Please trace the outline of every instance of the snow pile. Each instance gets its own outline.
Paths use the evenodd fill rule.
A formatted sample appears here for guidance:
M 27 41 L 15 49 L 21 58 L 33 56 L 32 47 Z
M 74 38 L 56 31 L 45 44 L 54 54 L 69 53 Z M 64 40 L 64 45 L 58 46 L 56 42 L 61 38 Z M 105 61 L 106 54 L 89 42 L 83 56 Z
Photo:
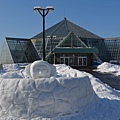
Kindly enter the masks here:
M 11 71 L 17 71 L 21 69 L 19 65 L 17 64 L 3 64 L 3 69 L 8 72 Z
M 94 105 L 95 100 L 96 96 L 91 85 L 89 77 L 86 74 L 79 71 L 73 69 L 65 65 L 56 65 L 57 72 L 56 75 L 49 78 L 29 79 L 31 78 L 21 78 L 19 79 L 14 77 L 13 79 L 10 79 L 8 75 L 8 79 L 0 79 L 0 117 L 3 119 L 7 119 L 11 117 L 14 118 L 24 119 L 25 120 L 34 119 L 38 117 L 49 117 L 63 116 L 71 114 L 80 112 L 85 111 L 93 105 Z M 39 70 L 41 75 L 41 69 L 38 70 L 38 68 L 34 69 L 37 73 Z M 46 70 L 45 66 L 43 71 L 47 71 Z M 31 69 L 34 67 L 28 67 Z M 52 72 L 52 67 L 50 67 Z
M 24 78 L 24 74 L 23 76 L 22 72 L 18 71 L 14 71 L 14 73 L 12 70 L 11 72 L 7 72 L 3 73 L 0 77 L 1 78 L 5 79 L 9 78 L 13 79 L 11 78 Z
M 3 67 L 4 68 L 0 70 L 0 79 L 3 79 L 1 78 L 5 79 L 10 78 L 10 79 L 15 78 L 24 78 L 24 76 L 22 72 L 22 70 L 18 64 L 4 64 Z
M 120 75 L 120 66 L 118 65 L 113 64 L 106 62 L 103 63 L 97 67 L 97 71 L 108 73 L 112 73 L 118 76 Z
M 35 79 L 25 78 L 25 76 L 23 76 L 23 70 L 16 70 L 16 72 L 13 68 L 11 71 L 9 67 L 7 67 L 6 71 L 4 70 L 0 71 L 0 77 L 4 74 L 6 73 L 6 78 L 0 78 L 0 120 L 119 120 L 120 118 L 120 92 L 112 89 L 112 88 L 105 84 L 101 82 L 101 81 L 90 74 L 85 72 L 81 72 L 77 70 L 71 68 L 71 67 L 61 64 L 62 65 L 55 65 L 56 67 L 56 75 L 49 78 L 45 78 Z M 11 75 L 11 78 L 8 73 L 21 73 L 21 74 Z M 21 77 L 22 78 L 17 77 L 20 75 Z M 108 71 L 110 66 L 106 69 L 108 69 Z M 107 70 L 105 71 L 108 72 Z

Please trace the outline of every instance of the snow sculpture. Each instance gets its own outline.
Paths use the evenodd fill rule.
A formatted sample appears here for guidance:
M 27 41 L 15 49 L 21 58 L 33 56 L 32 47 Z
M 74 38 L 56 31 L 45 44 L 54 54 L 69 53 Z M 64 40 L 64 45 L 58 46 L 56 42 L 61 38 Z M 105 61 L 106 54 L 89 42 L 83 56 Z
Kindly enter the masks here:
M 28 120 L 34 119 L 41 116 L 46 117 L 53 117 L 70 114 L 83 111 L 86 106 L 90 106 L 94 101 L 95 94 L 92 88 L 89 78 L 86 74 L 79 72 L 81 71 L 76 71 L 69 67 L 64 66 L 60 68 L 55 67 L 44 61 L 36 61 L 30 65 L 27 66 L 25 70 L 28 76 L 32 78 L 22 78 L 4 79 L 0 79 L 0 118 L 6 118 L 10 116 L 12 116 L 12 118 L 17 118 L 21 119 Z M 54 77 L 49 77 L 52 76 L 55 75 Z M 55 74 L 56 71 L 56 76 Z
M 55 75 L 56 71 L 56 70 L 55 66 L 52 65 L 45 61 L 40 60 L 33 62 L 33 63 L 28 65 L 25 69 L 25 72 L 27 76 L 34 79 L 45 78 L 50 78 L 50 77 Z
M 25 75 L 30 78 L 32 78 L 30 72 L 30 68 L 31 64 L 28 64 L 25 68 Z

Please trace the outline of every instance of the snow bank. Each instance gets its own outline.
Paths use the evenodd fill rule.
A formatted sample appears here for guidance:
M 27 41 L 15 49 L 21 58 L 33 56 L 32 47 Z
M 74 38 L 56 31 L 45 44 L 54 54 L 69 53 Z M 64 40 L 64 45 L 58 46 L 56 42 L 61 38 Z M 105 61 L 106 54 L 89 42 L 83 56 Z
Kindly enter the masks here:
M 3 64 L 3 69 L 0 70 L 0 79 L 4 79 L 11 78 L 9 79 L 16 78 L 24 78 L 24 76 L 22 72 L 23 71 L 19 65 L 17 64 Z
M 26 78 L 0 79 L 0 116 L 2 119 L 5 118 L 7 119 L 8 117 L 12 116 L 12 118 L 17 118 L 26 120 L 29 119 L 34 119 L 38 117 L 48 117 L 63 116 L 84 111 L 84 109 L 89 108 L 85 106 L 91 106 L 94 104 L 95 100 L 95 94 L 91 85 L 89 77 L 85 74 L 79 71 L 73 69 L 68 66 L 64 65 L 56 65 L 56 75 L 49 78 L 42 78 L 36 79 Z
M 112 73 L 118 76 L 120 75 L 120 66 L 118 65 L 113 64 L 106 62 L 103 63 L 97 67 L 97 71 L 109 73 Z
M 20 66 L 17 64 L 3 64 L 3 69 L 8 72 L 11 71 L 16 71 L 21 70 Z

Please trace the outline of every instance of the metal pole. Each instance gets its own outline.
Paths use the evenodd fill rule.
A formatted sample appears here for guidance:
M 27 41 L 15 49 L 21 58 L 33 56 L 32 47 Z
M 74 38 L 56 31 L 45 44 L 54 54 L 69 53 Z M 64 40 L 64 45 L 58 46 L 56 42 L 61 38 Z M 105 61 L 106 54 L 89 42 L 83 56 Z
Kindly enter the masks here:
M 46 57 L 45 50 L 45 10 L 43 8 L 43 60 L 45 61 L 46 60 L 45 57 Z
M 47 6 L 46 9 L 42 9 L 40 6 L 36 6 L 36 8 L 35 6 L 33 10 L 38 12 L 42 15 L 43 19 L 43 60 L 45 61 L 46 60 L 46 56 L 45 45 L 45 17 L 48 13 L 49 12 L 53 11 L 55 9 L 51 6 Z

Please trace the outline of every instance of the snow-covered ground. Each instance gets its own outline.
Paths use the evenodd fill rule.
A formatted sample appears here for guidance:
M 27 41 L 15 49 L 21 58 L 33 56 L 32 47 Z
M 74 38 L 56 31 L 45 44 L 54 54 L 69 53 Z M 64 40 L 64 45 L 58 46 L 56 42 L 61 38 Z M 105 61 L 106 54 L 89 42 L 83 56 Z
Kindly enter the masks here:
M 77 113 L 69 114 L 61 116 L 55 116 L 51 118 L 40 116 L 30 120 L 120 120 L 120 91 L 115 90 L 103 83 L 101 81 L 90 74 L 88 73 L 79 71 L 71 68 L 71 67 L 62 64 L 60 65 L 55 65 L 57 71 L 56 78 L 60 77 L 60 76 L 72 78 L 73 77 L 80 77 L 82 74 L 83 76 L 85 75 L 89 77 L 91 84 L 96 96 L 95 101 L 93 104 L 92 102 L 90 106 L 87 106 L 89 105 L 83 106 L 83 110 Z M 18 65 L 14 64 L 10 65 L 4 65 L 3 68 L 5 69 L 1 70 L 0 71 L 0 85 L 2 80 L 6 79 L 4 80 L 20 79 L 25 78 L 24 69 L 21 69 Z M 100 72 L 111 72 L 117 74 L 115 75 L 120 75 L 120 70 L 119 66 L 108 64 L 110 63 L 104 63 L 99 66 L 98 67 Z M 12 116 L 10 117 L 1 117 L 0 120 L 28 120 L 26 119 L 13 118 Z M 7 85 L 3 84 L 2 88 L 6 88 L 5 86 Z M 0 93 L 2 89 L 0 87 Z M 13 85 L 14 86 L 15 86 L 14 82 Z M 25 89 L 24 87 L 23 89 Z M 59 105 L 58 107 L 60 107 Z M 0 109 L 1 111 L 1 107 Z M 22 98 L 21 99 L 22 101 Z M 82 106 L 82 103 L 81 104 Z

